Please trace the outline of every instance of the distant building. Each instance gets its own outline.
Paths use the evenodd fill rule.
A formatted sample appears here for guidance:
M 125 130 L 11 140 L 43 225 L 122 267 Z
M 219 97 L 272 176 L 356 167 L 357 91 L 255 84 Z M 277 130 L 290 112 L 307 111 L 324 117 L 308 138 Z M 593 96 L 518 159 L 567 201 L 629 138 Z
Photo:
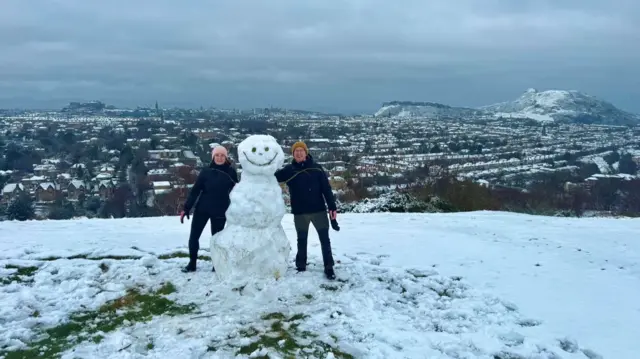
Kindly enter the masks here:
M 177 149 L 163 149 L 159 150 L 149 150 L 148 153 L 150 159 L 155 160 L 160 160 L 177 161 L 180 157 L 182 151 Z
M 58 184 L 53 182 L 44 182 L 39 184 L 39 185 L 36 189 L 36 200 L 39 202 L 53 202 L 59 197 L 60 193 L 60 188 Z
M 204 164 L 202 164 L 202 160 L 197 156 L 190 150 L 186 150 L 184 151 L 183 152 L 183 162 L 188 165 L 192 167 L 200 167 Z
M 7 202 L 12 200 L 18 196 L 26 190 L 25 186 L 19 183 L 8 183 L 3 187 L 2 194 L 2 200 L 3 202 Z
M 79 180 L 71 180 L 67 187 L 67 196 L 68 200 L 73 201 L 77 201 L 82 194 L 86 194 L 88 187 L 83 181 Z

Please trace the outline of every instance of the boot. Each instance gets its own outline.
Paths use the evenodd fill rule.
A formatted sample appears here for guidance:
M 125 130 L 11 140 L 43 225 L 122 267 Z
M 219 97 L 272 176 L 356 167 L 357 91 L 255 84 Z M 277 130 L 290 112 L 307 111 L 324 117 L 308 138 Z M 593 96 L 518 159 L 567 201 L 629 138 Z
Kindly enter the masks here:
M 197 250 L 194 251 L 191 247 L 190 249 L 190 260 L 188 264 L 182 271 L 185 273 L 190 272 L 194 272 L 196 271 L 197 255 Z
M 336 276 L 333 267 L 325 267 L 324 272 L 327 279 L 331 280 L 335 280 L 336 278 Z
M 196 271 L 196 266 L 195 262 L 190 261 L 188 265 L 182 269 L 182 271 L 183 273 L 194 272 Z

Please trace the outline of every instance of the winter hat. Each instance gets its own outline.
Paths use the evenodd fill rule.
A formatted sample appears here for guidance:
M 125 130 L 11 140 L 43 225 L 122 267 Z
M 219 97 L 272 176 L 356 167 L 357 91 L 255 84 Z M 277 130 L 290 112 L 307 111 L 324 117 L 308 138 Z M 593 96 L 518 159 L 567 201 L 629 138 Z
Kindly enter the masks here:
M 299 142 L 294 143 L 291 149 L 291 153 L 293 154 L 295 152 L 296 148 L 303 148 L 307 154 L 309 153 L 307 145 L 303 142 L 301 141 L 297 141 Z
M 224 154 L 226 158 L 227 156 L 228 158 L 228 153 L 227 149 L 223 146 L 216 146 L 212 151 L 211 155 L 213 160 L 213 157 L 217 154 Z

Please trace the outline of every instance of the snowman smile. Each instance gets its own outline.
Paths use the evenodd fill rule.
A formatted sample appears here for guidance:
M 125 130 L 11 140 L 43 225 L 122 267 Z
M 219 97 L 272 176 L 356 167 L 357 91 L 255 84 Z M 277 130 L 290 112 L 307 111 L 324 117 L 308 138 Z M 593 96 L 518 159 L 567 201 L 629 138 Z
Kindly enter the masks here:
M 255 162 L 250 159 L 246 153 L 246 152 L 243 151 L 243 153 L 248 162 L 252 164 L 253 165 L 261 167 L 268 166 L 274 161 L 277 156 L 277 154 L 272 157 L 268 162 L 261 164 Z

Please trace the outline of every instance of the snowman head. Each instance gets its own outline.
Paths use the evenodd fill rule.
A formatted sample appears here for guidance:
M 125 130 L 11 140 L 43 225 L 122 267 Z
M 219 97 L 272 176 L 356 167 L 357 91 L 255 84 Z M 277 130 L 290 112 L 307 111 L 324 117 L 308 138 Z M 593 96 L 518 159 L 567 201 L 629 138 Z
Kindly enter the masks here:
M 258 175 L 264 175 L 269 176 L 274 174 L 284 163 L 284 154 L 282 148 L 277 142 L 275 138 L 269 135 L 252 135 L 241 142 L 238 146 L 238 156 L 243 172 Z

